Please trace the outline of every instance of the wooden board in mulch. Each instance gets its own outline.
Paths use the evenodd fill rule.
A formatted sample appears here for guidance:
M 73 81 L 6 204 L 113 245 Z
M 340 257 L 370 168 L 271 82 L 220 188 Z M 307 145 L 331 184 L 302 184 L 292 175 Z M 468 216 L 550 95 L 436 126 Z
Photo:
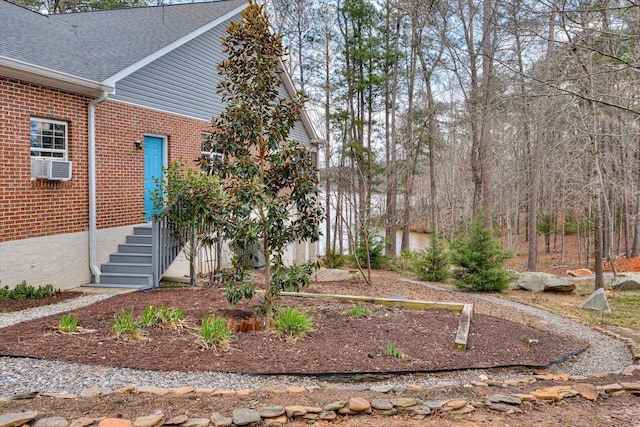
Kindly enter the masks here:
M 192 289 L 184 288 L 147 291 L 117 296 L 72 312 L 76 316 L 81 327 L 96 331 L 77 335 L 64 335 L 51 331 L 61 320 L 58 315 L 19 324 L 2 330 L 0 354 L 26 355 L 109 366 L 159 370 L 282 373 L 317 373 L 419 371 L 514 365 L 546 365 L 588 346 L 581 340 L 519 322 L 493 316 L 479 310 L 473 316 L 467 351 L 454 351 L 454 340 L 460 314 L 443 310 L 415 311 L 400 308 L 369 305 L 373 315 L 363 320 L 346 315 L 353 303 L 295 298 L 282 298 L 281 305 L 298 306 L 313 317 L 314 330 L 304 338 L 294 341 L 285 340 L 272 331 L 234 334 L 230 349 L 221 352 L 202 348 L 191 328 L 175 329 L 147 328 L 148 334 L 145 341 L 118 339 L 107 330 L 120 309 L 133 309 L 136 316 L 140 316 L 147 305 L 184 309 L 187 323 L 194 326 L 210 314 L 232 317 L 237 320 L 254 316 L 259 298 L 233 306 L 225 302 L 219 289 Z M 427 300 L 446 300 L 447 295 L 419 286 L 399 282 L 392 277 L 379 279 L 376 286 L 370 287 L 360 282 L 315 283 L 307 290 L 314 292 L 334 292 L 341 288 L 347 294 L 390 296 L 402 294 L 408 298 Z M 388 342 L 405 355 L 400 359 L 385 354 Z M 539 344 L 530 346 L 524 341 L 537 338 Z M 512 313 L 511 318 L 520 318 Z
M 38 299 L 10 300 L 0 300 L 0 313 L 20 311 L 26 309 L 34 308 L 58 303 L 84 295 L 81 292 L 69 291 L 64 292 L 60 292 L 54 296 L 50 296 Z

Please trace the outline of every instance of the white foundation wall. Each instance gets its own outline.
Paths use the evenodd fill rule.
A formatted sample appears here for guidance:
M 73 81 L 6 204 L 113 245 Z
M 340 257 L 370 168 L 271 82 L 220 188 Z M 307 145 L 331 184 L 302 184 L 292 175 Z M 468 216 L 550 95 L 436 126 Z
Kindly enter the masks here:
M 110 254 L 118 252 L 118 244 L 126 244 L 126 236 L 133 234 L 134 226 L 122 226 L 97 230 L 96 237 L 96 254 L 97 262 L 99 269 L 102 264 L 110 261 Z M 135 226 L 145 226 L 149 227 L 151 225 L 142 223 Z M 88 240 L 86 246 L 88 252 Z
M 29 285 L 36 287 L 49 284 L 58 289 L 71 289 L 90 282 L 88 246 L 88 232 L 78 232 L 51 236 L 47 236 L 0 243 L 0 285 L 13 288 L 24 280 Z

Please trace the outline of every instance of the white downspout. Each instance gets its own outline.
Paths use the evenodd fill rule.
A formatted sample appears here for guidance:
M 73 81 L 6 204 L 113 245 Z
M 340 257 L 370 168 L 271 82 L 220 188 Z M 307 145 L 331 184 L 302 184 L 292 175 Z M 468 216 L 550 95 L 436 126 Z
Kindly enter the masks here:
M 90 269 L 94 276 L 94 283 L 99 283 L 101 272 L 97 264 L 97 219 L 96 196 L 96 151 L 95 128 L 95 107 L 100 103 L 106 100 L 109 92 L 105 89 L 100 97 L 89 102 L 88 107 L 88 187 L 89 209 L 89 257 Z

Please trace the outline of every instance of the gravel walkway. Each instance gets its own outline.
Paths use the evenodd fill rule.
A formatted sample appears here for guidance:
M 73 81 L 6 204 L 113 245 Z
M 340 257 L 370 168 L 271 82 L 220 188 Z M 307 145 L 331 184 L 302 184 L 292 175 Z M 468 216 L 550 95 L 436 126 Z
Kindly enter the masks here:
M 299 385 L 307 388 L 320 387 L 325 384 L 325 379 L 284 376 L 254 376 L 213 372 L 163 372 L 103 367 L 29 358 L 0 357 L 0 398 L 9 398 L 13 395 L 32 392 L 69 393 L 78 394 L 84 389 L 92 387 L 106 387 L 114 389 L 129 385 L 139 386 L 154 386 L 170 388 L 188 385 L 198 388 L 208 388 L 234 390 L 258 388 L 264 386 L 280 386 Z M 555 373 L 567 373 L 571 375 L 584 375 L 588 373 L 609 373 L 619 371 L 633 363 L 629 350 L 624 343 L 560 316 L 526 305 L 489 296 L 475 295 L 476 298 L 516 309 L 546 321 L 556 330 L 582 338 L 590 342 L 590 348 L 584 353 L 550 369 Z M 50 306 L 0 315 L 0 328 L 24 321 L 72 310 L 114 296 L 107 294 L 84 296 Z M 478 379 L 481 374 L 486 374 L 487 370 L 476 370 L 434 375 L 412 375 L 390 378 L 377 384 L 414 384 L 427 388 L 432 387 L 464 385 Z M 509 369 L 502 375 L 492 371 L 492 378 L 502 380 L 518 378 L 518 374 Z M 373 383 L 362 382 L 358 383 L 343 383 L 341 387 L 355 389 L 366 389 Z M 416 283 L 439 290 L 457 291 L 406 279 L 412 283 Z

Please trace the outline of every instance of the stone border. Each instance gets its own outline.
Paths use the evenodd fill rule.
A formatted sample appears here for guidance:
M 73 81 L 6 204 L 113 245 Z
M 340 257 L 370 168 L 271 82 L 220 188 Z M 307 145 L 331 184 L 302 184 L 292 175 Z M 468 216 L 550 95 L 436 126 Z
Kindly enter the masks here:
M 0 415 L 0 427 L 15 427 L 19 426 L 38 427 L 150 427 L 172 426 L 177 427 L 242 426 L 263 423 L 268 426 L 284 425 L 293 420 L 335 420 L 340 416 L 385 415 L 389 416 L 402 415 L 409 417 L 424 417 L 434 414 L 467 414 L 479 408 L 485 408 L 506 414 L 522 413 L 525 407 L 536 401 L 542 403 L 559 402 L 577 395 L 595 402 L 598 398 L 628 394 L 640 395 L 640 382 L 621 382 L 597 386 L 588 382 L 589 378 L 602 378 L 602 375 L 582 376 L 540 374 L 513 380 L 496 381 L 483 374 L 469 386 L 506 389 L 510 386 L 531 385 L 543 381 L 582 381 L 571 385 L 559 385 L 537 388 L 528 393 L 487 393 L 483 401 L 469 400 L 465 398 L 442 400 L 424 401 L 411 397 L 401 397 L 402 393 L 407 390 L 415 392 L 423 391 L 422 387 L 414 385 L 373 385 L 368 390 L 381 394 L 379 398 L 369 400 L 355 396 L 343 401 L 330 402 L 322 406 L 284 405 L 268 405 L 257 410 L 244 407 L 235 409 L 229 414 L 214 413 L 208 418 L 192 418 L 182 415 L 167 420 L 164 413 L 156 413 L 131 420 L 119 418 L 78 418 L 70 421 L 60 416 L 41 418 L 36 410 Z M 39 393 L 40 396 L 61 399 L 97 398 L 115 393 L 150 394 L 158 396 L 194 394 L 216 396 L 233 396 L 244 397 L 251 396 L 254 390 L 228 390 L 198 389 L 188 386 L 171 389 L 145 386 L 141 387 L 128 386 L 115 390 L 103 387 L 86 388 L 79 394 Z M 295 386 L 285 388 L 267 387 L 260 390 L 278 394 L 314 392 L 314 389 Z M 640 371 L 640 365 L 630 365 L 619 374 L 633 376 L 635 371 Z M 13 400 L 34 398 L 36 394 L 14 396 Z

